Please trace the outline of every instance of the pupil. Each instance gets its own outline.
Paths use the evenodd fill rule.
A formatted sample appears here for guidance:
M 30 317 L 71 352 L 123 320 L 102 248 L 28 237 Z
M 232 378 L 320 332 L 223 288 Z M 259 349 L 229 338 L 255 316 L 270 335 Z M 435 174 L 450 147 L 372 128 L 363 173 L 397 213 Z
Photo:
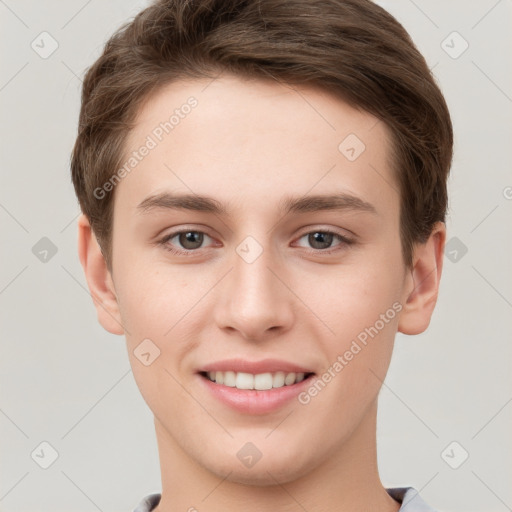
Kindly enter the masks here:
M 309 242 L 311 246 L 317 249 L 327 248 L 332 244 L 333 234 L 329 233 L 316 232 L 309 235 Z
M 200 247 L 202 243 L 203 239 L 203 234 L 198 232 L 190 231 L 192 232 L 180 233 L 180 243 L 184 248 L 189 249 L 194 249 Z

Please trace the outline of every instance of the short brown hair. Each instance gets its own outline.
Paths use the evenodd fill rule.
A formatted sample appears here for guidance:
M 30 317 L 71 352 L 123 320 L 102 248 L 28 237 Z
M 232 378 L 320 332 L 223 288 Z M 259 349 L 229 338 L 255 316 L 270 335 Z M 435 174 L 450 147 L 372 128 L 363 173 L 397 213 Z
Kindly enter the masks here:
M 212 78 L 224 71 L 246 77 L 277 80 L 289 84 L 314 86 L 334 94 L 343 100 L 374 115 L 386 124 L 391 134 L 394 169 L 400 190 L 400 232 L 404 264 L 411 266 L 414 243 L 427 241 L 436 221 L 444 221 L 447 208 L 447 181 L 452 159 L 453 133 L 448 108 L 427 64 L 404 28 L 386 11 L 369 0 L 158 0 L 138 14 L 132 21 L 120 27 L 108 41 L 101 56 L 87 71 L 83 84 L 78 134 L 71 158 L 72 179 L 81 209 L 90 222 L 108 266 L 112 270 L 113 191 L 99 200 L 93 192 L 111 178 L 122 163 L 125 140 L 134 123 L 142 103 L 162 86 L 183 78 Z

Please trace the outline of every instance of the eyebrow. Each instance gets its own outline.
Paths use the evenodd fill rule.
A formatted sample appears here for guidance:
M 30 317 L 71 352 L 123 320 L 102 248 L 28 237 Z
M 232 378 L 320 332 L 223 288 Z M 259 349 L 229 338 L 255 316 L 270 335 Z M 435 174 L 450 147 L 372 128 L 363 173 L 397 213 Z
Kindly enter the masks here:
M 354 195 L 345 193 L 324 195 L 313 195 L 298 197 L 285 197 L 281 203 L 281 209 L 284 214 L 293 213 L 307 213 L 330 210 L 343 211 L 365 212 L 377 215 L 377 210 L 372 204 Z M 227 208 L 220 202 L 210 197 L 193 194 L 175 194 L 168 192 L 163 192 L 145 198 L 137 207 L 137 211 L 143 214 L 162 209 L 198 211 L 210 213 L 221 216 L 229 216 Z

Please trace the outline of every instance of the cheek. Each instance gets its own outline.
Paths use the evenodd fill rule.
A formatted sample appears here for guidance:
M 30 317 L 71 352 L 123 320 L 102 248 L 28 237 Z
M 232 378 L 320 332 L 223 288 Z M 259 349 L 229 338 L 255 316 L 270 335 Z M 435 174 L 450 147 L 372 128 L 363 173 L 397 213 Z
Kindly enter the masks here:
M 322 280 L 323 289 L 309 288 L 309 299 L 318 304 L 318 315 L 333 332 L 325 330 L 325 334 L 319 337 L 319 347 L 326 356 L 326 379 L 333 380 L 332 392 L 336 394 L 335 404 L 341 414 L 348 409 L 362 411 L 376 396 L 387 371 L 392 353 L 401 305 L 399 301 L 399 269 L 375 263 L 361 270 L 357 269 L 348 270 L 337 278 L 333 276 L 331 280 Z
M 188 302 L 187 297 L 192 293 L 193 283 L 186 279 L 179 272 L 167 273 L 152 261 L 144 262 L 127 261 L 125 267 L 119 269 L 119 282 L 123 284 L 118 291 L 118 301 L 123 322 L 130 334 L 126 337 L 132 338 L 136 336 L 162 338 L 182 315 L 182 311 Z
M 155 386 L 160 379 L 166 381 L 170 378 L 165 369 L 174 373 L 177 366 L 197 344 L 197 332 L 203 316 L 204 304 L 199 301 L 203 293 L 189 274 L 160 266 L 150 261 L 145 264 L 127 266 L 124 274 L 120 274 L 120 280 L 123 284 L 119 291 L 118 296 L 122 320 L 127 330 L 126 335 L 127 347 L 136 379 L 140 379 L 143 390 L 149 373 L 143 363 L 149 360 L 155 360 L 151 364 L 152 372 L 151 376 Z
M 304 300 L 330 328 L 332 340 L 348 340 L 356 336 L 359 332 L 372 325 L 393 306 L 400 296 L 398 282 L 398 277 L 393 269 L 374 266 L 362 269 L 350 268 L 341 268 L 323 278 L 319 278 L 316 286 L 303 286 Z
M 346 420 L 347 416 L 354 418 L 361 418 L 377 397 L 390 363 L 401 305 L 398 301 L 399 297 L 394 276 L 376 270 L 359 275 L 352 275 L 340 280 L 332 281 L 323 289 L 323 293 L 315 293 L 318 305 L 323 304 L 318 315 L 335 334 L 325 331 L 324 335 L 318 337 L 318 347 L 326 356 L 326 365 L 319 377 L 325 384 L 325 391 L 312 390 L 315 411 L 327 422 L 329 416 L 339 419 L 341 426 Z M 323 389 L 323 384 L 319 383 L 318 388 Z
M 194 348 L 194 344 L 186 341 L 192 337 L 184 336 L 184 331 L 189 329 L 194 320 L 195 316 L 186 312 L 190 310 L 190 303 L 197 301 L 197 288 L 194 295 L 192 283 L 169 276 L 163 278 L 164 273 L 149 264 L 138 269 L 135 265 L 122 277 L 123 285 L 119 299 L 123 325 L 127 326 L 126 341 L 129 358 L 135 380 L 142 396 L 152 411 L 164 411 L 170 408 L 176 403 L 187 398 L 177 381 L 181 380 L 177 367 L 189 351 Z M 164 402 L 163 397 L 173 396 L 178 401 Z M 147 272 L 153 267 L 153 271 Z

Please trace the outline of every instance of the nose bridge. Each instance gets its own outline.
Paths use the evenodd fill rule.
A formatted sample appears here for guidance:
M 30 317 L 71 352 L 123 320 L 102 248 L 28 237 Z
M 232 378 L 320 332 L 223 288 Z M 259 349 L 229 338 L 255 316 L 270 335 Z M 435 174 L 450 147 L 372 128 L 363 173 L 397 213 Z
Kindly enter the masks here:
M 236 329 L 245 337 L 255 339 L 262 336 L 266 331 L 279 329 L 283 330 L 289 326 L 292 321 L 292 298 L 286 288 L 274 274 L 279 274 L 279 263 L 272 250 L 263 246 L 252 237 L 247 237 L 236 248 L 231 261 L 232 270 L 227 277 L 222 299 L 217 304 L 217 321 L 220 327 Z
M 234 261 L 233 277 L 235 292 L 243 302 L 248 303 L 254 301 L 258 304 L 261 304 L 261 299 L 269 299 L 278 295 L 276 288 L 276 279 L 273 273 L 268 269 L 273 267 L 270 251 L 266 250 L 253 260 L 244 256 L 250 256 L 253 249 L 250 249 L 246 255 L 240 255 L 239 251 Z

